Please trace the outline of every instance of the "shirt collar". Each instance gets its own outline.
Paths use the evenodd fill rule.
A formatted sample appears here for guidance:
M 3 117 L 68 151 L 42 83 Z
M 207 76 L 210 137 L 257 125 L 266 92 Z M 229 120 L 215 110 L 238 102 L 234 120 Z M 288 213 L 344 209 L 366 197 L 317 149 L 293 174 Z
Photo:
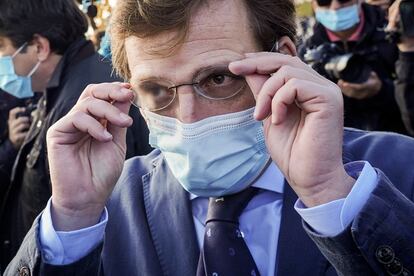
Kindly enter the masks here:
M 252 187 L 258 188 L 262 190 L 266 190 L 272 192 L 283 194 L 284 184 L 284 177 L 277 165 L 272 162 L 271 162 L 269 166 L 268 166 L 260 177 L 253 183 Z M 197 198 L 200 196 L 190 193 L 190 200 L 192 200 Z

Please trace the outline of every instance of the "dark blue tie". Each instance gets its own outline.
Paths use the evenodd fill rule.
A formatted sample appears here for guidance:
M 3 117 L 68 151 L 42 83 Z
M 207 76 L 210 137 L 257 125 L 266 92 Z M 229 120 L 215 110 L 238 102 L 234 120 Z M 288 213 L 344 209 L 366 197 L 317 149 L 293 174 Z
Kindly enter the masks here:
M 239 217 L 250 200 L 259 190 L 251 187 L 239 193 L 221 198 L 210 198 L 206 222 L 203 248 L 200 253 L 200 255 L 197 272 L 197 276 L 241 276 L 245 275 L 252 276 L 256 276 L 260 275 L 253 258 L 246 244 L 242 233 L 239 228 Z

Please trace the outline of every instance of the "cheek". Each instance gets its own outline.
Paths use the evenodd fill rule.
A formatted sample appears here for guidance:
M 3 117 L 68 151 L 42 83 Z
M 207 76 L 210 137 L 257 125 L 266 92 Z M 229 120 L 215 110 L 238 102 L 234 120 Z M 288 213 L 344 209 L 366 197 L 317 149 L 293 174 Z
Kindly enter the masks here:
M 13 59 L 14 69 L 16 74 L 20 76 L 25 76 L 29 73 L 30 69 L 28 69 L 28 62 L 27 62 L 19 56 L 17 56 Z

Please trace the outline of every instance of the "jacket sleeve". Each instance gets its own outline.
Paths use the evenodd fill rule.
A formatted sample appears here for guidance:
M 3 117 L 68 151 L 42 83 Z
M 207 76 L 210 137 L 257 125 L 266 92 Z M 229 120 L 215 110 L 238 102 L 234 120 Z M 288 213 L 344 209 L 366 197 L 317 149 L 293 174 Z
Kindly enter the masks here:
M 103 271 L 101 265 L 101 254 L 103 246 L 103 242 L 99 245 L 86 256 L 80 260 L 74 263 L 68 265 L 58 266 L 46 264 L 42 260 L 42 254 L 39 243 L 39 223 L 40 216 L 36 218 L 36 219 L 32 227 L 27 234 L 18 252 L 6 269 L 3 276 L 27 275 L 31 275 L 35 276 L 39 275 L 43 276 L 62 275 L 62 276 L 69 275 L 89 276 L 98 275 L 103 275 Z
M 414 136 L 414 52 L 407 52 L 405 53 L 400 53 L 400 57 L 396 64 L 397 79 L 395 82 L 395 92 L 396 100 L 399 106 L 405 126 L 409 133 Z
M 318 247 L 322 253 L 335 268 L 339 275 L 411 275 L 414 271 L 414 203 L 395 188 L 384 174 L 378 170 L 379 183 L 362 209 L 350 226 L 337 236 L 329 237 L 319 235 L 304 223 L 305 230 Z

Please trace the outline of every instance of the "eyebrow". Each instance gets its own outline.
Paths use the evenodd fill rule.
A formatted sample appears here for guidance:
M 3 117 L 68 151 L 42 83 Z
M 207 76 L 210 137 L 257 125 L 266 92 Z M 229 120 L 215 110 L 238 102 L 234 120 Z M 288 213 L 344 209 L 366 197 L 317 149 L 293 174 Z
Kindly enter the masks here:
M 219 62 L 215 64 L 211 64 L 204 66 L 201 67 L 195 70 L 192 74 L 192 79 L 187 81 L 194 81 L 198 76 L 199 78 L 200 74 L 206 71 L 210 71 L 214 72 L 214 68 L 220 70 L 224 72 L 229 72 L 230 74 L 230 70 L 228 69 L 228 65 L 233 61 L 225 61 L 223 62 Z M 147 76 L 144 72 L 143 77 L 139 77 L 135 79 L 134 80 L 138 82 L 148 80 L 166 80 L 171 82 L 174 83 L 172 80 L 160 75 Z

